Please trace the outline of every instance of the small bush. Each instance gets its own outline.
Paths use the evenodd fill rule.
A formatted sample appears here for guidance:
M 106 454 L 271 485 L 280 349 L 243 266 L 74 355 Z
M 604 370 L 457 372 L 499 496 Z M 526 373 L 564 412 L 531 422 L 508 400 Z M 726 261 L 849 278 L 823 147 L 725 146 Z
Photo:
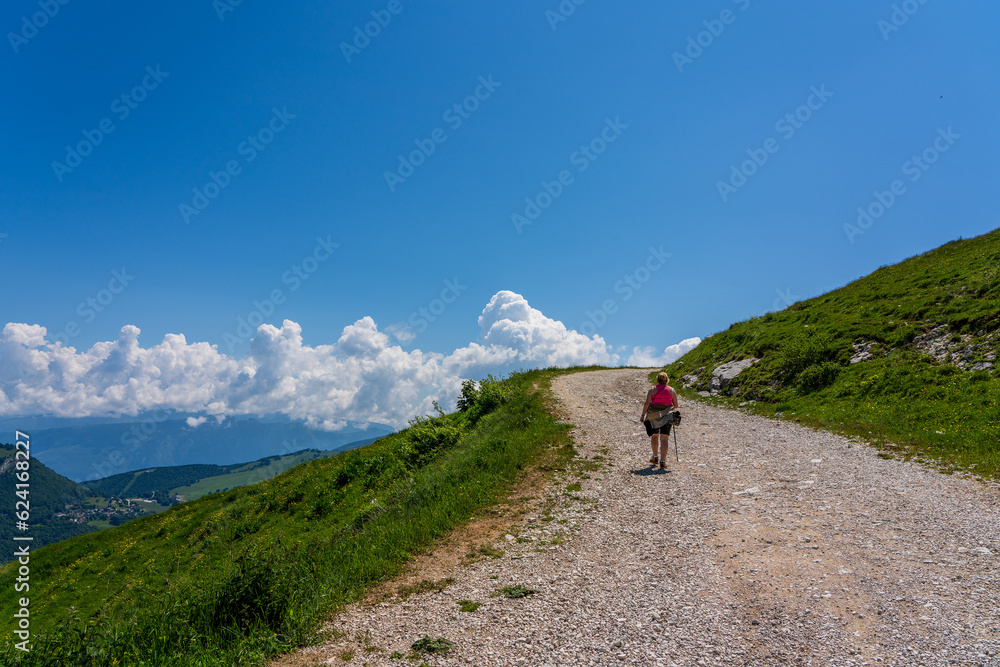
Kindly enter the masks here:
M 479 382 L 478 387 L 467 386 L 468 383 L 463 384 L 463 392 L 460 400 L 463 412 L 467 415 L 470 422 L 474 424 L 484 416 L 510 400 L 514 395 L 512 387 L 501 378 L 495 378 L 492 374 Z
M 413 643 L 410 647 L 415 651 L 425 653 L 446 653 L 454 647 L 454 643 L 442 637 L 436 639 L 432 639 L 425 635 L 423 638 Z
M 400 455 L 411 468 L 421 467 L 430 461 L 440 452 L 457 444 L 463 434 L 462 430 L 440 418 L 432 419 L 417 417 L 409 421 L 410 427 L 407 432 L 406 442 L 400 449 Z
M 538 593 L 539 591 L 525 587 L 521 585 L 514 585 L 512 586 L 505 586 L 500 591 L 503 596 L 510 599 L 516 599 L 526 597 Z
M 478 396 L 478 387 L 475 381 L 470 379 L 463 381 L 461 393 L 457 400 L 457 409 L 461 412 L 465 412 L 471 408 L 475 403 Z

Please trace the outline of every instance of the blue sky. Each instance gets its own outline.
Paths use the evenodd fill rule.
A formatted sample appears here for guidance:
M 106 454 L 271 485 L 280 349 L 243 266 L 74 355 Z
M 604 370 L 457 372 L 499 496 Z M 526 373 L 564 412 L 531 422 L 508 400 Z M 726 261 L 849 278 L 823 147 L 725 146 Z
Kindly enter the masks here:
M 107 362 L 110 348 L 150 349 L 172 334 L 217 347 L 213 361 L 228 369 L 227 393 L 252 349 L 238 318 L 271 325 L 304 348 L 349 361 L 350 344 L 333 347 L 358 320 L 375 343 L 357 355 L 435 353 L 448 379 L 425 380 L 428 358 L 403 371 L 394 363 L 337 377 L 337 382 L 372 382 L 373 396 L 389 386 L 394 368 L 415 383 L 410 408 L 452 391 L 457 377 L 493 368 L 593 361 L 663 360 L 667 346 L 725 329 L 729 324 L 828 291 L 876 269 L 959 237 L 978 235 L 997 227 L 998 53 L 996 3 L 886 2 L 819 4 L 720 1 L 673 8 L 663 3 L 381 2 L 267 4 L 224 0 L 148 6 L 16 1 L 0 10 L 5 159 L 0 166 L 0 254 L 7 278 L 0 297 L 0 322 L 28 325 L 8 332 L 0 411 L 36 410 L 79 414 L 126 407 L 157 375 L 123 351 L 122 367 L 97 384 L 80 384 L 74 400 L 60 403 L 71 365 Z M 459 363 L 454 354 L 472 343 L 515 350 Z M 547 205 L 529 225 L 511 219 L 532 212 L 526 198 Z M 859 206 L 881 214 L 855 230 Z M 240 409 L 284 410 L 274 395 L 265 403 Z M 423 146 L 411 173 L 398 163 Z M 38 365 L 62 358 L 64 376 Z M 302 374 L 281 361 L 272 373 Z M 89 153 L 76 161 L 66 146 Z M 176 401 L 162 392 L 146 401 Z M 33 381 L 17 377 L 29 365 Z M 281 304 L 265 303 L 279 289 Z

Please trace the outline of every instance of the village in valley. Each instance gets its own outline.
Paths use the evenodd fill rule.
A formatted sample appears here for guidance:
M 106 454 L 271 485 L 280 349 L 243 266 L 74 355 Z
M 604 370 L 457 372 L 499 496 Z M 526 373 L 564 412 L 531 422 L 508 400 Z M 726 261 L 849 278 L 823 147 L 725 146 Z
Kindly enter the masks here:
M 154 500 L 142 498 L 126 498 L 112 497 L 95 499 L 93 505 L 76 503 L 65 505 L 64 510 L 55 514 L 55 517 L 67 520 L 72 523 L 93 525 L 95 527 L 104 527 L 117 526 L 139 517 L 159 512 L 167 508 Z

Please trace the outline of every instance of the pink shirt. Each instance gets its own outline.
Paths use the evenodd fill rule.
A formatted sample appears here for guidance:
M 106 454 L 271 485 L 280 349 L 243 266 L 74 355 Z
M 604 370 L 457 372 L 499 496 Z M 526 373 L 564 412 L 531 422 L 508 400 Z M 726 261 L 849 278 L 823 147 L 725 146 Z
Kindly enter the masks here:
M 650 404 L 665 405 L 669 407 L 673 405 L 673 398 L 668 385 L 655 385 L 655 391 Z

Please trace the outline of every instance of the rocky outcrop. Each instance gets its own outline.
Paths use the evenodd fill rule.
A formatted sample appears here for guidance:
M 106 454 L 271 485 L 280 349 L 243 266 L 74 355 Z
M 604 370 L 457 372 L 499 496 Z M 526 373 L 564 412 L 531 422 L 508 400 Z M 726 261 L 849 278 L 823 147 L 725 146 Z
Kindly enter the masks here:
M 688 374 L 681 377 L 681 382 L 683 387 L 687 388 L 696 385 L 699 379 L 697 375 Z
M 853 348 L 854 356 L 850 359 L 850 363 L 853 364 L 865 361 L 871 359 L 873 355 L 871 351 L 874 343 L 866 342 L 853 344 Z
M 918 336 L 912 341 L 915 349 L 930 356 L 939 363 L 949 363 L 965 370 L 992 370 L 997 355 L 993 351 L 997 334 L 993 333 L 988 335 L 981 331 L 975 335 L 950 333 L 947 325 L 940 325 Z M 975 360 L 982 357 L 979 361 Z
M 735 361 L 720 365 L 713 370 L 710 382 L 709 388 L 712 393 L 724 391 L 736 377 L 746 369 L 759 361 L 759 358 L 749 358 L 738 361 Z

